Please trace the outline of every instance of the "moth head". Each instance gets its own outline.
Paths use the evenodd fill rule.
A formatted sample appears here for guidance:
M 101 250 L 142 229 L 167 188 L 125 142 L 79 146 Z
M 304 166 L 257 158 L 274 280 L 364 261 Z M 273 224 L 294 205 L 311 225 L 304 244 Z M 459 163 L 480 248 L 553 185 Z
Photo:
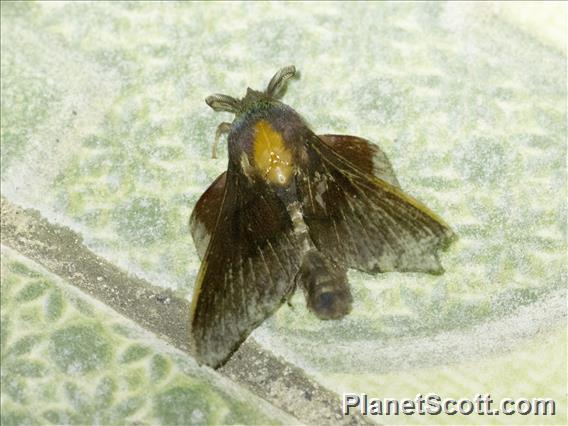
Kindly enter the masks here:
M 282 68 L 272 77 L 265 91 L 261 92 L 248 88 L 245 97 L 240 100 L 227 95 L 219 94 L 215 94 L 207 97 L 205 101 L 213 110 L 229 112 L 237 115 L 245 111 L 252 104 L 261 100 L 278 100 L 284 95 L 286 87 L 286 82 L 296 74 L 295 66 L 291 65 Z

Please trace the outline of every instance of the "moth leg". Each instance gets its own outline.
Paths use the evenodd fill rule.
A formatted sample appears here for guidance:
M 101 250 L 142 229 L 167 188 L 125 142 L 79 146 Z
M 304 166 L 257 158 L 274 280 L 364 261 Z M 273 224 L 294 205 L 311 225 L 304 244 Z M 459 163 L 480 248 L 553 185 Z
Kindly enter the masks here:
M 220 123 L 216 130 L 215 136 L 215 140 L 212 149 L 212 158 L 215 159 L 217 158 L 217 148 L 219 141 L 220 137 L 224 134 L 229 133 L 231 129 L 231 123 L 225 122 L 221 122 L 223 123 Z

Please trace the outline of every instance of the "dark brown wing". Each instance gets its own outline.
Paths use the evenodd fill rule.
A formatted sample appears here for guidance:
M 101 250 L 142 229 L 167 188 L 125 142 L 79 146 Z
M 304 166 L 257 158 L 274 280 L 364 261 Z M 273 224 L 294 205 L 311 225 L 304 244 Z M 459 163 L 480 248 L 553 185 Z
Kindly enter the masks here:
M 367 174 L 372 174 L 394 186 L 401 187 L 394 172 L 390 162 L 385 154 L 378 145 L 372 143 L 365 139 L 353 136 L 343 135 L 327 135 L 317 135 L 323 142 L 334 150 L 337 154 L 357 167 Z
M 217 368 L 232 354 L 255 327 L 274 312 L 283 302 L 291 289 L 300 264 L 299 251 L 293 238 L 293 227 L 286 208 L 277 196 L 263 183 L 252 184 L 243 174 L 229 170 L 226 175 L 226 181 L 217 219 L 197 278 L 192 304 L 192 332 L 198 361 Z
M 330 135 L 319 135 L 320 139 L 342 157 L 355 165 L 367 174 L 373 174 L 383 180 L 395 186 L 400 187 L 391 165 L 385 153 L 376 145 L 364 139 L 353 136 L 339 135 Z M 226 181 L 226 172 L 222 172 L 202 195 L 196 204 L 190 219 L 190 229 L 199 257 L 203 258 L 215 226 L 217 217 L 221 207 Z
M 205 255 L 211 236 L 215 228 L 218 216 L 221 209 L 225 189 L 227 172 L 222 172 L 202 195 L 197 202 L 191 215 L 189 224 L 193 240 L 200 259 Z
M 316 135 L 312 135 L 306 142 L 311 165 L 301 172 L 297 181 L 305 219 L 311 238 L 319 250 L 345 266 L 368 272 L 407 271 L 441 273 L 443 269 L 438 259 L 438 250 L 450 242 L 455 235 L 445 222 L 420 202 L 405 194 L 396 186 L 370 173 L 369 169 L 342 156 Z

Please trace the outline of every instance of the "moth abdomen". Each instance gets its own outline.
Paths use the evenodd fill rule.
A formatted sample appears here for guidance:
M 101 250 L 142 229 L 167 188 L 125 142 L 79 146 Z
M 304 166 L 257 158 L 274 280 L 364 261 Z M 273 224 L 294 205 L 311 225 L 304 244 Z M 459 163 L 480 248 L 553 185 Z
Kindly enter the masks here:
M 323 320 L 334 319 L 340 319 L 346 315 L 351 311 L 352 301 L 352 297 L 347 277 L 346 269 L 337 265 L 334 261 L 324 255 L 316 249 L 311 249 L 304 254 L 298 274 L 296 278 L 298 284 L 303 288 L 308 309 L 314 313 L 317 317 Z

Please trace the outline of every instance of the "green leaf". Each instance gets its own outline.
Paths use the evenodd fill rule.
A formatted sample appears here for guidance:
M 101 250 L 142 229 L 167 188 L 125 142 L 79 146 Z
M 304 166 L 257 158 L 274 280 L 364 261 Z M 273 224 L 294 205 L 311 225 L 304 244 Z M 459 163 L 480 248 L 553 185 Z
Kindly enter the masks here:
M 54 424 L 59 425 L 68 423 L 68 416 L 63 411 L 53 410 L 49 410 L 43 413 L 43 417 L 51 423 Z
M 86 316 L 93 317 L 95 314 L 92 305 L 82 299 L 83 298 L 77 297 L 70 297 L 69 300 L 78 311 L 82 314 Z
M 34 300 L 41 296 L 50 285 L 49 281 L 40 280 L 36 280 L 27 285 L 24 289 L 20 291 L 16 297 L 17 302 L 26 302 Z
M 129 363 L 140 360 L 149 354 L 150 350 L 146 347 L 138 344 L 134 344 L 127 348 L 125 352 L 122 355 L 120 362 L 125 363 Z
M 11 373 L 25 377 L 42 377 L 46 374 L 47 370 L 45 365 L 42 361 L 34 360 L 30 360 L 20 358 L 10 362 L 8 368 Z
M 0 303 L 4 308 L 4 306 L 8 307 L 13 300 L 11 296 L 12 289 L 18 289 L 21 287 L 20 283 L 21 279 L 16 275 L 12 274 L 6 276 L 2 276 L 1 285 L 0 299 Z
M 1 316 L 0 325 L 0 342 L 2 353 L 4 353 L 9 334 L 10 321 L 5 314 Z
M 144 399 L 140 397 L 131 397 L 119 403 L 113 410 L 113 417 L 117 420 L 121 420 L 133 414 L 141 408 L 144 404 Z
M 27 266 L 22 263 L 18 262 L 12 262 L 9 267 L 11 272 L 16 273 L 14 274 L 22 275 L 33 278 L 37 278 L 41 276 L 41 274 L 35 271 L 34 271 Z
M 17 356 L 25 354 L 29 352 L 42 338 L 42 336 L 36 334 L 32 335 L 24 336 L 14 343 L 8 348 L 7 355 L 12 356 Z
M 0 424 L 3 426 L 32 426 L 38 424 L 38 421 L 30 415 L 30 413 L 12 410 L 13 409 L 2 407 L 2 411 L 0 419 Z
M 150 368 L 150 375 L 152 380 L 158 381 L 164 378 L 168 373 L 170 369 L 170 364 L 166 358 L 158 354 L 157 354 L 152 357 Z
M 64 308 L 64 302 L 60 289 L 55 288 L 49 296 L 46 304 L 45 313 L 46 318 L 49 322 L 53 322 L 58 320 L 62 315 Z
M 112 326 L 112 330 L 121 336 L 130 338 L 136 336 L 137 332 L 137 331 L 130 327 L 123 324 L 113 324 Z
M 73 407 L 77 412 L 84 412 L 88 410 L 89 400 L 88 396 L 73 382 L 66 382 L 64 387 L 66 396 Z
M 58 425 L 70 425 L 79 424 L 83 423 L 81 417 L 76 414 L 69 411 L 55 410 L 48 410 L 43 413 L 43 417 L 51 423 Z
M 83 374 L 95 370 L 105 368 L 109 362 L 112 352 L 112 348 L 108 339 L 104 333 L 98 328 L 94 326 L 76 324 L 78 325 L 72 325 L 57 331 L 51 336 L 50 343 L 50 354 L 51 358 L 62 371 L 68 374 Z
M 2 379 L 2 394 L 7 395 L 15 402 L 22 404 L 26 404 L 26 381 L 12 374 L 6 374 Z
M 95 391 L 95 403 L 97 407 L 102 408 L 107 408 L 112 405 L 114 398 L 114 394 L 116 390 L 116 385 L 114 381 L 111 377 L 103 377 L 100 381 Z
M 154 401 L 154 408 L 156 415 L 162 424 L 179 425 L 188 424 L 195 412 L 200 413 L 202 418 L 194 422 L 197 424 L 206 424 L 211 411 L 210 403 L 211 393 L 199 385 L 191 387 L 185 386 L 178 386 L 165 391 L 155 396 Z

